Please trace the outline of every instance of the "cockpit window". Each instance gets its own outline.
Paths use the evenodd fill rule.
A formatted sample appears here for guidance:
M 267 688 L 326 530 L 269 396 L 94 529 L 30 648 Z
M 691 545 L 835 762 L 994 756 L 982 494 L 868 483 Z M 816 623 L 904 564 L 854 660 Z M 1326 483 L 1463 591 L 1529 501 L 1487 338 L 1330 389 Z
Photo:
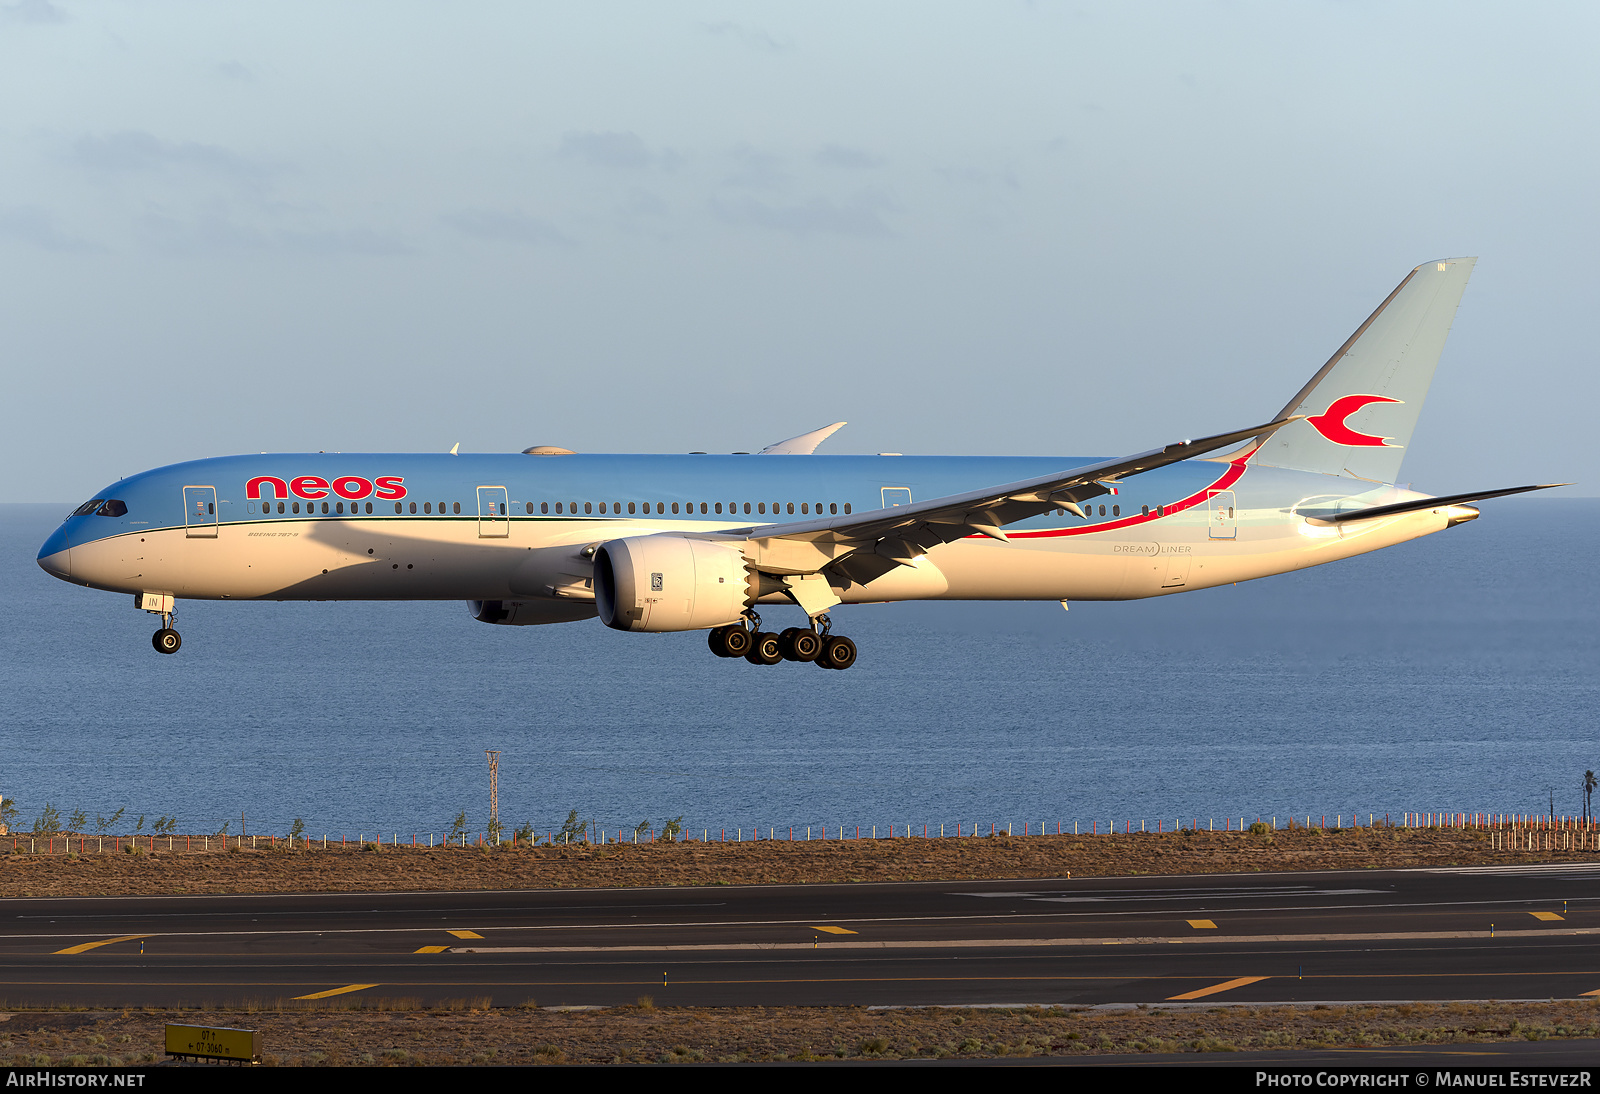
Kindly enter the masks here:
M 113 517 L 120 517 L 128 512 L 126 504 L 120 500 L 96 498 L 85 503 L 73 512 L 71 516 L 97 515 Z

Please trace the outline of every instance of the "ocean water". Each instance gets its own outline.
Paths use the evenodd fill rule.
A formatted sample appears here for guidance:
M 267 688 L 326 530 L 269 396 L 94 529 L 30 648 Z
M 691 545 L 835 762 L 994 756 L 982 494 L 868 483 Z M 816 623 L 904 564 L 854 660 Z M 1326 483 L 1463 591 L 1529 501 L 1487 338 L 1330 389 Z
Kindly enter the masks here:
M 14 612 L 0 641 L 3 747 L 0 790 L 30 823 L 47 801 L 65 813 L 174 815 L 183 831 L 279 832 L 300 817 L 311 834 L 438 833 L 462 810 L 480 830 L 489 810 L 485 748 L 498 748 L 502 821 L 550 830 L 575 810 L 609 830 L 681 816 L 687 830 L 825 828 L 1017 825 L 1208 819 L 1447 811 L 1544 812 L 1579 812 L 1583 771 L 1600 767 L 1597 617 L 1600 575 L 1586 546 L 1600 541 L 1600 500 L 1546 497 L 1492 501 L 1472 524 L 1360 558 L 1234 587 L 1119 604 L 918 604 L 840 608 L 835 628 L 858 641 L 862 659 L 846 673 L 787 663 L 767 668 L 712 658 L 701 634 L 621 635 L 593 621 L 527 629 L 481 625 L 458 603 L 180 603 L 183 650 L 166 658 L 149 647 L 155 623 L 126 597 L 69 586 L 37 569 L 36 548 L 71 506 L 0 505 L 0 569 Z M 773 630 L 799 622 L 797 609 L 765 613 Z

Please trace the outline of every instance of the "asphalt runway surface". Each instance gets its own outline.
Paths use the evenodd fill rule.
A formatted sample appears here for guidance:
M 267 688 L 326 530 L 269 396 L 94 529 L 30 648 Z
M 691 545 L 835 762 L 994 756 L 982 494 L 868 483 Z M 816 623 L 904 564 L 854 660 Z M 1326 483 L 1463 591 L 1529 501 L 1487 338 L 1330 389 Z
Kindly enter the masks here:
M 1600 993 L 1600 864 L 1558 866 L 1012 881 L 500 892 L 9 899 L 0 918 L 0 1006 L 219 1006 L 318 998 L 372 1006 L 385 997 L 432 1005 L 488 999 L 495 1005 L 621 1005 L 650 994 L 657 1006 L 1139 1004 L 1576 998 Z

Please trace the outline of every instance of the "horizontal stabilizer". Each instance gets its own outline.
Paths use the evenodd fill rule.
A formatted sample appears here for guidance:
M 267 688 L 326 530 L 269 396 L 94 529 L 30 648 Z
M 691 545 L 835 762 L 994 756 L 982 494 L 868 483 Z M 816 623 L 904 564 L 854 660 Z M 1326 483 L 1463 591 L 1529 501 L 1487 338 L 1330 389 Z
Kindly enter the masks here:
M 1393 516 L 1411 512 L 1463 504 L 1522 493 L 1571 485 L 1570 483 L 1532 485 L 1484 492 L 1477 492 L 1441 497 L 1426 498 L 1365 509 L 1331 514 L 1313 518 L 1331 524 Z

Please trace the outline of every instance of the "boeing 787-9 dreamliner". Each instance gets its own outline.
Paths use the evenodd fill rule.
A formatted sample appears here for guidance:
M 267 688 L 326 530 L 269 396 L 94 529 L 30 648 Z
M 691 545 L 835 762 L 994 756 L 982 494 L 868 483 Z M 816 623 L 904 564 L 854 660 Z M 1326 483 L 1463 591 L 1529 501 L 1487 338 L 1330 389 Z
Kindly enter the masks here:
M 260 454 L 187 461 L 118 480 L 74 511 L 41 547 L 38 564 L 65 581 L 134 596 L 136 607 L 162 617 L 154 648 L 170 655 L 181 646 L 173 621 L 176 600 L 464 600 L 475 619 L 500 625 L 554 624 L 597 617 L 619 632 L 707 631 L 713 653 L 765 665 L 787 660 L 845 670 L 857 659 L 855 643 L 832 630 L 830 612 L 841 604 L 916 600 L 1123 600 L 1171 594 L 1302 569 L 1438 532 L 1479 516 L 1470 502 L 1545 487 L 1528 486 L 1435 497 L 1394 485 L 1475 259 L 1428 262 L 1414 269 L 1276 416 L 1262 424 L 1119 458 L 812 455 L 841 422 L 746 455 L 586 455 L 543 446 L 517 454 Z M 761 609 L 796 606 L 807 622 L 776 633 L 763 630 Z

